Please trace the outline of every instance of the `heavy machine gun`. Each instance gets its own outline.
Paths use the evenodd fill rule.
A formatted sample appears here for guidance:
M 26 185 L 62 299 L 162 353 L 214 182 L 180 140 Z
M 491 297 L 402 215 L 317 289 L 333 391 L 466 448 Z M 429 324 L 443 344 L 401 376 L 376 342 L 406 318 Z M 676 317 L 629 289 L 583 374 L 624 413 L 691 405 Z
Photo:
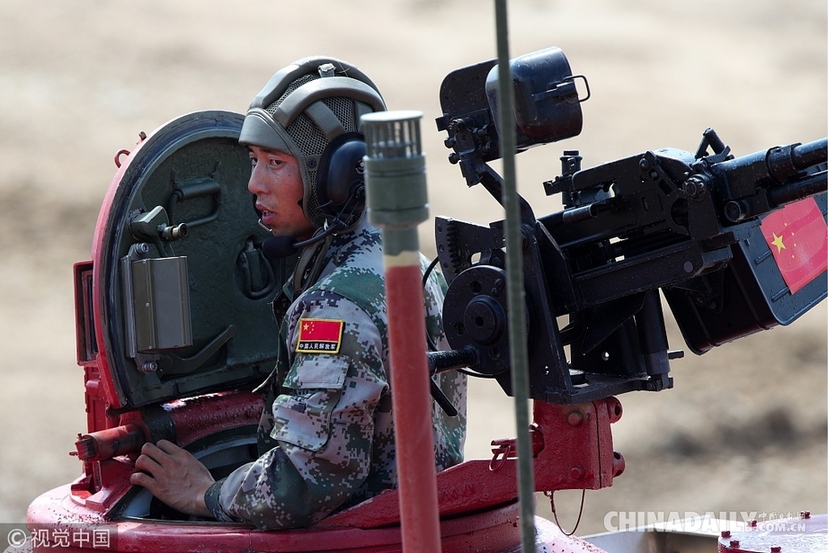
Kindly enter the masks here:
M 659 291 L 664 295 L 691 352 L 701 354 L 715 346 L 776 325 L 789 323 L 826 297 L 826 139 L 773 148 L 736 158 L 712 128 L 706 130 L 696 153 L 670 149 L 649 151 L 583 170 L 579 151 L 564 151 L 561 175 L 542 184 L 547 195 L 561 195 L 563 210 L 537 217 L 526 200 L 520 199 L 526 317 L 531 398 L 549 403 L 570 404 L 587 402 L 634 390 L 661 390 L 672 386 L 669 361 L 683 352 L 669 351 Z M 452 219 L 436 218 L 436 238 L 439 262 L 449 284 L 444 310 L 444 324 L 453 351 L 430 355 L 433 372 L 465 365 L 475 376 L 494 377 L 507 393 L 511 393 L 510 360 L 507 326 L 511 306 L 507 305 L 503 220 L 484 226 Z M 436 120 L 439 130 L 448 132 L 449 161 L 459 165 L 469 187 L 481 183 L 498 202 L 502 199 L 502 179 L 487 163 L 500 157 L 495 60 L 458 69 L 446 77 L 439 92 L 444 115 Z M 586 78 L 572 73 L 562 50 L 551 48 L 511 60 L 517 151 L 579 135 L 582 123 L 580 103 L 590 96 Z M 587 96 L 581 99 L 577 80 L 583 80 Z

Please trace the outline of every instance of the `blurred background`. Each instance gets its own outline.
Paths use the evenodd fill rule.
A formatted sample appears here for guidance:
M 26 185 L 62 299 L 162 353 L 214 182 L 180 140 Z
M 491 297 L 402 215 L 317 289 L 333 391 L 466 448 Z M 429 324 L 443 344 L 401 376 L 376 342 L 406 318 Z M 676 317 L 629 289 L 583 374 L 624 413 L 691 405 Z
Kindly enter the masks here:
M 373 77 L 391 109 L 421 109 L 432 213 L 484 224 L 503 217 L 499 206 L 479 187 L 468 189 L 457 168 L 451 165 L 433 120 L 441 114 L 437 95 L 442 78 L 453 69 L 495 57 L 494 4 L 477 0 L 379 0 L 229 3 L 207 0 L 116 3 L 99 0 L 27 1 L 0 0 L 0 350 L 0 522 L 22 522 L 28 503 L 41 492 L 77 478 L 82 466 L 68 455 L 78 432 L 85 432 L 82 373 L 75 363 L 72 263 L 87 260 L 99 206 L 115 171 L 114 152 L 135 146 L 139 131 L 149 131 L 186 112 L 215 108 L 242 112 L 275 71 L 299 57 L 320 53 L 346 59 Z M 827 135 L 826 4 L 823 0 L 701 0 L 692 3 L 651 0 L 564 2 L 557 0 L 512 1 L 509 22 L 512 56 L 556 45 L 565 51 L 574 72 L 588 76 L 593 98 L 584 104 L 584 129 L 579 137 L 529 151 L 518 157 L 518 189 L 541 215 L 560 208 L 544 195 L 541 183 L 559 174 L 558 157 L 563 149 L 580 149 L 586 167 L 651 149 L 673 147 L 694 152 L 706 127 L 714 127 L 736 155 Z M 627 470 L 611 488 L 587 493 L 579 535 L 604 531 L 607 514 L 616 511 L 691 512 L 753 511 L 777 516 L 801 511 L 828 512 L 826 310 L 824 302 L 792 326 L 752 336 L 703 356 L 674 361 L 675 389 L 655 394 L 637 393 L 621 396 L 626 415 L 614 426 L 615 448 L 626 456 Z M 514 436 L 513 405 L 495 384 L 473 380 L 467 457 L 490 457 L 490 440 Z M 563 529 L 575 526 L 581 493 L 568 492 L 554 496 Z M 424 252 L 433 257 L 433 231 L 426 223 L 421 236 Z M 538 513 L 550 517 L 549 500 L 538 496 Z M 673 349 L 684 346 L 669 321 Z

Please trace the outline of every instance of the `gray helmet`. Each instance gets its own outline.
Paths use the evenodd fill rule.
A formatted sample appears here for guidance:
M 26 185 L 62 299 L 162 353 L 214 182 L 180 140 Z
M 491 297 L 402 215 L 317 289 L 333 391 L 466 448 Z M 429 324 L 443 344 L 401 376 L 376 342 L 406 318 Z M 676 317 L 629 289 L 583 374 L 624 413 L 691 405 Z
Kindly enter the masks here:
M 361 114 L 386 110 L 383 98 L 372 81 L 358 69 L 338 59 L 326 57 L 308 57 L 294 62 L 276 73 L 251 103 L 244 121 L 239 140 L 242 145 L 263 147 L 289 153 L 298 159 L 304 187 L 303 209 L 306 216 L 317 228 L 325 225 L 325 214 L 321 212 L 317 180 L 317 173 L 322 155 L 333 140 L 342 134 L 358 132 Z

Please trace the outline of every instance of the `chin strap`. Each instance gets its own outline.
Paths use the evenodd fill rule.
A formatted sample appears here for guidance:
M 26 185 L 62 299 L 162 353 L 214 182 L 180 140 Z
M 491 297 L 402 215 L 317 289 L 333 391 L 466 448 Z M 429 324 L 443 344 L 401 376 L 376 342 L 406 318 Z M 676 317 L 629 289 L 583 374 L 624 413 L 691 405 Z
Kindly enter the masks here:
M 334 237 L 333 233 L 325 234 L 323 230 L 323 237 L 302 249 L 294 270 L 293 277 L 293 300 L 295 298 L 316 282 L 324 264 L 326 254 Z
M 318 231 L 323 236 L 307 241 L 312 243 L 302 249 L 291 276 L 284 284 L 281 290 L 274 299 L 272 306 L 275 321 L 280 324 L 292 302 L 302 293 L 315 283 L 324 265 L 326 254 L 334 237 L 331 233 L 326 234 L 322 231 Z

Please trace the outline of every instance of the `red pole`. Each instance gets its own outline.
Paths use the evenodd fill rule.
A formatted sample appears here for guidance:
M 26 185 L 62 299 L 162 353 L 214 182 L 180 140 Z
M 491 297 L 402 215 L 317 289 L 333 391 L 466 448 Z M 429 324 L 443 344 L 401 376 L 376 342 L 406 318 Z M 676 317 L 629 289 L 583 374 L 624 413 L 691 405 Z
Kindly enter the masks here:
M 417 265 L 389 266 L 386 256 L 386 289 L 388 308 L 393 411 L 397 448 L 397 459 L 400 494 L 400 504 L 404 551 L 409 552 L 440 552 L 440 538 L 436 478 L 428 369 L 427 365 L 423 300 L 419 261 Z
M 422 112 L 375 112 L 361 118 L 366 140 L 366 179 L 368 211 L 371 222 L 382 228 L 390 356 L 390 374 L 397 460 L 403 550 L 407 553 L 434 553 L 441 550 L 429 376 L 426 350 L 425 318 L 417 225 L 428 218 L 425 161 L 421 148 L 419 124 Z

